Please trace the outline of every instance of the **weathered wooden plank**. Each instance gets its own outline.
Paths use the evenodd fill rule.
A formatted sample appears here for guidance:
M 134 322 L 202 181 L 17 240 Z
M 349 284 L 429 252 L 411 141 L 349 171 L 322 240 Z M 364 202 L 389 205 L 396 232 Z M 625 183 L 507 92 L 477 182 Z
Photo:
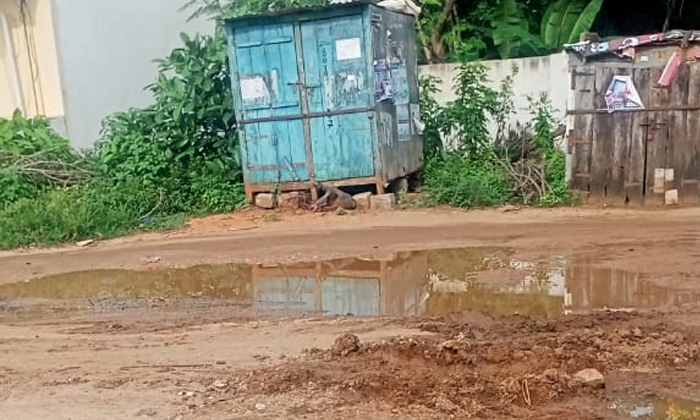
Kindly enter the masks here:
M 571 188 L 580 192 L 588 193 L 590 181 L 589 177 L 590 175 L 591 149 L 593 138 L 592 124 L 595 117 L 592 115 L 576 115 L 574 121 L 574 128 L 570 138 L 572 154 L 572 177 L 570 183 Z M 595 75 L 590 75 L 591 70 L 579 68 L 579 72 L 586 73 L 575 76 L 574 93 L 574 103 L 576 108 L 591 107 L 595 106 L 594 98 L 595 82 Z
M 601 148 L 605 148 L 605 144 L 608 140 L 604 128 L 601 133 L 601 125 L 607 126 L 612 119 L 612 115 L 605 114 L 595 116 L 592 121 L 592 131 L 589 161 L 589 177 L 587 186 L 589 195 L 588 200 L 592 203 L 605 203 L 605 176 L 604 172 L 601 168 L 601 157 L 604 153 L 601 152 Z M 595 78 L 593 92 L 594 95 L 593 102 L 595 108 L 600 107 L 600 94 L 599 89 L 607 83 L 608 76 L 612 74 L 612 70 L 601 66 L 596 66 L 595 71 Z
M 664 170 L 667 166 L 667 136 L 666 131 L 669 123 L 670 124 L 668 112 L 660 111 L 649 112 L 649 117 L 651 125 L 649 128 L 649 139 L 647 145 L 647 161 L 646 180 L 647 184 L 645 202 L 648 205 L 662 206 L 664 203 L 664 191 L 663 186 L 659 187 L 658 180 L 664 178 L 658 176 L 658 170 Z M 648 102 L 650 107 L 661 108 L 666 108 L 671 106 L 671 89 L 661 89 L 648 86 L 649 98 Z M 662 73 L 663 68 L 650 68 L 649 75 L 651 81 L 658 80 Z
M 685 122 L 684 175 L 680 182 L 681 204 L 700 204 L 700 111 L 689 112 L 684 115 Z M 688 66 L 687 96 L 689 105 L 700 105 L 700 65 L 693 63 Z
M 676 190 L 681 204 L 700 204 L 700 104 L 700 64 L 684 64 L 668 88 L 654 87 L 663 69 L 658 67 L 609 66 L 606 62 L 579 67 L 579 73 L 594 73 L 595 77 L 579 76 L 575 78 L 574 109 L 595 110 L 605 108 L 604 94 L 614 75 L 631 74 L 634 82 L 647 110 L 642 112 L 590 113 L 574 113 L 574 129 L 572 133 L 572 188 L 588 192 L 589 202 L 604 202 L 615 205 L 618 201 L 634 204 L 665 205 L 665 191 Z
M 644 163 L 645 146 L 647 129 L 645 125 L 648 118 L 647 113 L 632 113 L 630 119 L 630 128 L 628 138 L 625 163 L 625 174 L 626 180 L 625 184 L 626 196 L 629 205 L 643 205 L 643 186 L 645 174 Z M 649 84 L 649 69 L 635 69 L 633 72 L 633 79 L 638 86 L 638 90 L 642 100 L 646 105 L 648 101 L 649 91 L 647 87 Z
M 683 201 L 683 181 L 687 175 L 686 155 L 687 153 L 687 143 L 686 130 L 688 111 L 671 111 L 667 113 L 667 125 L 664 132 L 658 134 L 665 137 L 666 157 L 666 173 L 664 185 L 664 193 L 675 190 L 680 203 Z M 687 65 L 681 65 L 675 78 L 669 87 L 670 91 L 670 103 L 672 107 L 680 106 L 685 106 L 689 104 L 689 94 L 690 70 Z M 670 204 L 665 199 L 665 204 Z
M 617 112 L 612 114 L 597 115 L 594 121 L 591 167 L 591 196 L 593 200 L 611 204 L 624 204 L 624 181 L 620 177 L 618 185 L 614 185 L 613 172 L 616 165 L 615 156 L 616 142 L 623 141 L 626 135 L 624 112 Z M 604 96 L 608 85 L 615 75 L 628 75 L 630 70 L 626 68 L 616 68 L 605 67 L 596 69 L 596 97 L 597 107 L 605 104 Z M 615 174 L 619 179 L 619 174 Z

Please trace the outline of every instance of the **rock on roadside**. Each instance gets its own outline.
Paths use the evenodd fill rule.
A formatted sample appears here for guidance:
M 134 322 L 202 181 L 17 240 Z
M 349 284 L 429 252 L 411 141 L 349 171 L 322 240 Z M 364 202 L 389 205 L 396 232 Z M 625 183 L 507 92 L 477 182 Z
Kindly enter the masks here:
M 584 369 L 578 372 L 574 375 L 574 379 L 581 384 L 593 389 L 600 389 L 605 387 L 605 377 L 598 370 L 589 368 L 590 369 Z

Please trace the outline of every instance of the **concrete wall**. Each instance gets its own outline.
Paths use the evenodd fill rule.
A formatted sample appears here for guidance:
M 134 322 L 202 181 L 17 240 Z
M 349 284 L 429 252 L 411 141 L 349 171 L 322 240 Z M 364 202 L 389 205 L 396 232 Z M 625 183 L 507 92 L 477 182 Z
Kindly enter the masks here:
M 568 56 L 564 53 L 547 56 L 505 60 L 486 61 L 482 62 L 488 69 L 490 83 L 494 88 L 498 88 L 501 81 L 510 74 L 513 66 L 517 67 L 518 72 L 514 79 L 514 104 L 517 111 L 511 120 L 511 124 L 518 122 L 523 124 L 531 120 L 527 109 L 528 105 L 527 95 L 535 95 L 542 91 L 547 92 L 557 112 L 557 119 L 563 122 L 567 106 L 569 85 Z M 458 72 L 459 64 L 438 64 L 421 66 L 418 71 L 422 75 L 432 75 L 442 80 L 442 92 L 436 95 L 438 102 L 443 105 L 455 99 L 454 79 Z M 491 132 L 495 135 L 495 126 L 491 125 Z
M 24 8 L 17 0 L 0 0 L 0 118 L 9 118 L 17 108 L 30 117 L 41 115 L 51 118 L 62 118 L 64 111 L 52 19 L 51 0 L 27 0 Z
M 201 20 L 186 23 L 187 12 L 177 12 L 185 0 L 53 0 L 53 17 L 63 90 L 65 110 L 65 133 L 78 148 L 90 146 L 98 137 L 102 120 L 111 113 L 133 107 L 145 106 L 151 103 L 151 95 L 143 88 L 154 81 L 157 74 L 154 59 L 161 58 L 181 44 L 179 36 L 180 32 L 195 33 L 213 33 L 214 22 Z

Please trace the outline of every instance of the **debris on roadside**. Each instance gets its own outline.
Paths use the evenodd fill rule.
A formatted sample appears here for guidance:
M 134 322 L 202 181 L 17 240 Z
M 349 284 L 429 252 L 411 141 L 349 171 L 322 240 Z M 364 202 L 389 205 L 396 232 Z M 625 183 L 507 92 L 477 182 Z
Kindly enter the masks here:
M 80 241 L 76 243 L 76 246 L 81 247 L 86 247 L 95 244 L 95 240 L 93 239 L 90 239 L 86 240 Z
M 141 262 L 145 265 L 148 265 L 157 264 L 163 261 L 162 257 L 158 256 L 147 256 L 149 257 L 142 258 Z
M 350 354 L 358 352 L 360 348 L 360 341 L 358 336 L 350 333 L 346 333 L 336 338 L 336 339 L 331 349 L 331 354 L 336 357 L 339 356 L 344 357 Z

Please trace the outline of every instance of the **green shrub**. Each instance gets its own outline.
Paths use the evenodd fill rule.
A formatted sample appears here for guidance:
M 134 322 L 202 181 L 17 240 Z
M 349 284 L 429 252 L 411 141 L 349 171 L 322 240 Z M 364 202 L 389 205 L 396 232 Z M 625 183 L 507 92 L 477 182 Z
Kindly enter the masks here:
M 421 83 L 421 103 L 423 119 L 427 121 L 424 139 L 426 153 L 425 181 L 433 202 L 467 208 L 497 205 L 510 201 L 549 206 L 571 203 L 572 199 L 565 178 L 565 154 L 554 145 L 553 133 L 555 126 L 554 111 L 547 95 L 543 94 L 528 98 L 531 123 L 527 131 L 510 130 L 509 122 L 515 111 L 513 103 L 513 83 L 517 68 L 500 83 L 500 88 L 496 90 L 489 86 L 484 66 L 477 63 L 462 64 L 455 80 L 457 99 L 441 107 L 432 96 L 438 91 L 435 79 L 424 78 Z M 453 136 L 452 149 L 444 150 L 440 136 Z M 492 139 L 488 132 L 489 121 L 497 126 L 496 138 Z
M 546 179 L 550 189 L 540 199 L 539 204 L 546 207 L 570 204 L 574 204 L 574 198 L 566 181 L 566 170 L 565 155 L 561 150 L 553 149 L 547 153 L 545 162 L 546 174 Z
M 50 126 L 47 120 L 43 118 L 26 118 L 17 110 L 10 119 L 0 119 L 0 209 L 20 199 L 34 197 L 47 187 L 55 185 L 69 185 L 75 182 L 85 174 L 78 162 L 81 158 L 71 148 L 68 141 L 56 133 Z
M 7 206 L 0 213 L 0 247 L 5 249 L 31 245 L 46 245 L 98 237 L 112 237 L 128 233 L 143 226 L 142 219 L 153 208 L 158 205 L 159 199 L 158 191 L 145 189 L 138 184 L 118 186 L 95 182 L 65 188 L 56 188 L 45 190 L 35 197 L 21 199 Z
M 425 180 L 430 189 L 431 198 L 438 204 L 447 204 L 458 207 L 466 208 L 491 206 L 501 204 L 511 199 L 509 187 L 504 169 L 496 163 L 487 159 L 469 159 L 450 152 L 430 161 L 425 170 Z
M 216 37 L 202 36 L 190 37 L 183 35 L 183 46 L 158 62 L 159 74 L 157 81 L 150 87 L 155 103 L 149 107 L 119 112 L 105 119 L 101 137 L 94 150 L 81 157 L 70 148 L 68 142 L 55 134 L 44 120 L 26 120 L 17 115 L 9 122 L 0 123 L 0 249 L 31 245 L 45 245 L 98 237 L 112 237 L 140 230 L 168 227 L 184 219 L 181 215 L 202 215 L 235 210 L 244 200 L 238 145 L 227 64 L 226 44 L 219 31 Z M 61 170 L 69 169 L 77 176 L 68 182 L 33 176 L 16 163 L 17 157 L 38 155 L 49 164 L 44 169 Z

